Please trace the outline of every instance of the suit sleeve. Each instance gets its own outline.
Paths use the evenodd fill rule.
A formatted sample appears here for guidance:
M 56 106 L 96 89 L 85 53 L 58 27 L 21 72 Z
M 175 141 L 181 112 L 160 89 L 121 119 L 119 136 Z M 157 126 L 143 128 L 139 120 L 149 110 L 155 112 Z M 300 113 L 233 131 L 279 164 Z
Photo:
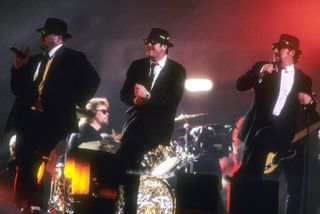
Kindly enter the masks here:
M 24 67 L 19 69 L 15 69 L 13 66 L 11 69 L 11 81 L 10 79 L 11 87 L 11 91 L 16 95 L 20 95 L 25 89 L 27 85 L 28 79 L 28 75 L 27 71 L 26 66 Z
M 163 109 L 167 108 L 171 109 L 175 109 L 182 97 L 184 90 L 184 85 L 186 77 L 186 72 L 184 68 L 180 65 L 176 64 L 167 78 L 166 84 L 158 87 L 153 89 L 155 90 L 151 90 L 151 95 L 149 100 L 146 104 L 146 108 L 151 108 L 156 109 L 154 108 Z
M 236 83 L 236 86 L 237 90 L 241 91 L 245 91 L 250 89 L 254 87 L 258 84 L 260 72 L 261 69 L 263 64 L 266 64 L 262 62 L 261 62 L 254 64 L 252 68 L 243 75 L 239 77 Z
M 29 63 L 25 65 L 18 69 L 15 69 L 13 66 L 11 69 L 11 81 L 10 79 L 11 91 L 16 95 L 20 95 L 24 93 L 28 90 L 29 90 L 30 84 L 32 84 L 33 80 L 33 73 L 34 73 L 37 62 L 38 56 L 33 56 L 35 57 L 30 58 Z
M 130 66 L 126 74 L 126 78 L 122 87 L 120 91 L 120 98 L 122 102 L 129 106 L 133 106 L 134 105 L 133 101 L 134 97 L 134 86 L 136 82 L 137 73 L 138 69 L 135 61 Z
M 302 91 L 300 92 L 307 93 L 310 97 L 311 95 L 312 101 L 312 102 L 305 107 L 307 107 L 306 110 L 310 112 L 315 111 L 316 107 L 316 102 L 313 97 L 312 94 L 312 81 L 310 77 L 306 75 L 304 75 L 305 79 L 303 82 L 302 89 Z
M 76 102 L 80 107 L 84 107 L 87 101 L 95 95 L 96 91 L 97 90 L 100 83 L 100 78 L 97 72 L 94 68 L 89 62 L 83 53 L 79 53 L 76 59 L 76 72 L 75 82 L 77 90 L 76 95 Z

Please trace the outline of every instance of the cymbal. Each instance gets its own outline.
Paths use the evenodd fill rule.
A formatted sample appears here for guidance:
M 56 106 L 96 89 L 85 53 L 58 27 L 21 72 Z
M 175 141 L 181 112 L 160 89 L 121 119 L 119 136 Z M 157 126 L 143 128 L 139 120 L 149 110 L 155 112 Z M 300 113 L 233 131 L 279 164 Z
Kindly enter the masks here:
M 175 121 L 179 121 L 193 118 L 205 115 L 208 115 L 208 113 L 200 113 L 196 114 L 180 114 L 177 118 L 176 116 Z

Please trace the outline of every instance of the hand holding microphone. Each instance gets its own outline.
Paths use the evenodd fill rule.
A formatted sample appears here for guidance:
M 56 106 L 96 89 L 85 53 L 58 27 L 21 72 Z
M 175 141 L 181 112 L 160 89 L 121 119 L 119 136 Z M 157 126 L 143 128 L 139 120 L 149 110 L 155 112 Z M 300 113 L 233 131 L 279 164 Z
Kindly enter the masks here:
M 24 65 L 28 63 L 30 52 L 28 46 L 22 45 L 20 49 L 20 50 L 10 45 L 9 48 L 12 51 L 16 54 L 13 60 L 13 66 L 15 69 L 19 69 L 20 68 Z
M 265 74 L 270 74 L 274 72 L 278 72 L 278 66 L 277 62 L 273 61 L 275 62 L 266 63 L 268 64 L 263 65 L 260 71 L 259 79 L 259 83 L 261 83 L 263 78 L 264 78 Z
M 262 72 L 266 72 L 270 74 L 274 72 L 277 72 L 278 70 L 278 66 L 276 62 L 273 62 L 265 64 L 262 68 Z
M 17 54 L 15 55 L 23 59 L 27 57 L 27 54 L 18 49 L 17 48 L 10 45 L 9 48 L 9 49 L 15 53 Z

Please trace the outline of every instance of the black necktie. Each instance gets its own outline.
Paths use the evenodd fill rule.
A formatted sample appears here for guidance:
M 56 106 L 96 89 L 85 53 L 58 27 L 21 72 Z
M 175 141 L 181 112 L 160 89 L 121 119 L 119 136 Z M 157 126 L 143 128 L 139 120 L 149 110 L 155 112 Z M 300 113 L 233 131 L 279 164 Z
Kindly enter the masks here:
M 154 69 L 157 64 L 158 63 L 151 63 L 150 68 L 149 78 L 147 79 L 149 79 L 149 83 L 150 87 L 151 88 L 153 80 L 155 76 L 155 74 Z

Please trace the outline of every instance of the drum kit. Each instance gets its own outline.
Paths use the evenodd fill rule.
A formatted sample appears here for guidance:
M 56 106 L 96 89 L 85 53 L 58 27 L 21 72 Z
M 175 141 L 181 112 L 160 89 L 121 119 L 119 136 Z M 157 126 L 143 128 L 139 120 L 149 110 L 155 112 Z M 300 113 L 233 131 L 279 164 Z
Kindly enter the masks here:
M 179 141 L 172 141 L 169 146 L 160 146 L 144 155 L 144 159 L 141 164 L 147 175 L 160 177 L 165 179 L 174 175 L 175 171 L 184 167 L 184 173 L 196 173 L 193 168 L 193 163 L 198 161 L 198 158 L 213 150 L 217 156 L 220 157 L 228 155 L 230 148 L 229 148 L 231 141 L 231 133 L 234 126 L 228 125 L 212 124 L 192 126 L 188 123 L 188 120 L 202 116 L 207 115 L 206 113 L 199 113 L 197 114 L 181 114 L 175 118 L 175 122 L 184 121 L 183 127 L 179 129 L 184 131 L 184 135 L 179 137 Z
M 169 146 L 163 146 L 161 145 L 145 154 L 141 165 L 145 175 L 141 176 L 138 198 L 138 213 L 165 213 L 163 214 L 175 213 L 175 197 L 173 189 L 167 181 L 169 178 L 173 177 L 178 170 L 184 168 L 184 173 L 198 173 L 194 170 L 193 163 L 198 161 L 199 158 L 207 154 L 212 155 L 210 152 L 215 152 L 217 158 L 228 155 L 230 151 L 231 137 L 233 126 L 229 125 L 212 124 L 196 126 L 190 126 L 188 120 L 207 115 L 206 113 L 201 113 L 197 114 L 181 114 L 175 118 L 175 122 L 183 121 L 184 122 L 182 130 L 184 130 L 184 135 L 180 137 L 178 141 L 171 141 Z
M 200 157 L 211 151 L 218 151 L 218 155 L 222 156 L 227 155 L 228 151 L 227 145 L 231 142 L 231 134 L 233 127 L 229 125 L 212 124 L 192 126 L 187 122 L 192 119 L 207 115 L 206 113 L 200 113 L 196 114 L 181 114 L 175 118 L 175 122 L 185 122 L 180 130 L 183 130 L 183 135 L 176 140 L 171 141 L 169 146 L 160 146 L 146 153 L 141 163 L 142 174 L 140 177 L 140 184 L 137 203 L 138 207 L 137 213 L 165 213 L 163 214 L 175 213 L 175 197 L 173 188 L 169 184 L 168 179 L 173 178 L 180 168 L 186 173 L 196 173 L 193 166 L 194 162 L 197 162 Z M 68 170 L 73 172 L 86 169 L 83 162 L 77 164 L 75 159 L 66 161 L 65 174 L 61 173 L 62 167 L 57 165 L 57 183 L 56 188 L 60 187 L 62 183 L 68 183 L 67 190 L 62 191 L 58 189 L 53 192 L 59 192 L 51 197 L 51 208 L 57 211 L 64 210 L 64 213 L 74 213 L 72 209 L 72 202 L 76 189 L 73 179 L 68 175 Z M 92 151 L 97 150 L 114 154 L 115 147 L 106 141 L 102 145 L 101 142 L 92 142 L 88 144 L 80 145 L 79 149 L 87 149 Z M 64 203 L 59 203 L 67 197 L 72 199 Z M 118 191 L 118 199 L 121 194 L 120 188 Z M 119 211 L 121 214 L 121 205 Z M 81 178 L 86 179 L 82 175 Z

